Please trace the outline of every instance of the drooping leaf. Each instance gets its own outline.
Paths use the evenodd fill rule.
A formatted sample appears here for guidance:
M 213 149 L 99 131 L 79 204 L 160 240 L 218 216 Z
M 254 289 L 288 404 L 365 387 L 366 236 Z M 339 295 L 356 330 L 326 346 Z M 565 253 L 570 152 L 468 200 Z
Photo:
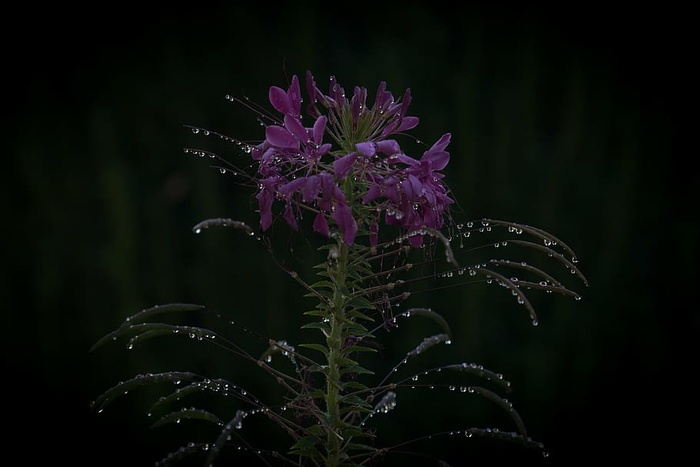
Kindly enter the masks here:
M 396 316 L 399 317 L 401 316 L 406 317 L 420 316 L 428 318 L 432 320 L 438 324 L 448 336 L 451 336 L 452 334 L 448 323 L 441 315 L 429 308 L 411 308 L 400 314 Z
M 126 394 L 131 390 L 142 387 L 149 384 L 158 383 L 170 382 L 175 384 L 179 384 L 183 381 L 191 381 L 200 379 L 200 377 L 191 372 L 177 372 L 167 372 L 163 373 L 138 375 L 128 380 L 121 382 L 109 389 L 98 397 L 92 404 L 93 408 L 98 411 L 102 411 L 108 404 L 117 398 Z
M 187 408 L 179 411 L 175 411 L 164 415 L 151 425 L 152 429 L 170 423 L 179 423 L 183 420 L 201 420 L 213 423 L 220 426 L 224 423 L 215 415 L 203 409 Z

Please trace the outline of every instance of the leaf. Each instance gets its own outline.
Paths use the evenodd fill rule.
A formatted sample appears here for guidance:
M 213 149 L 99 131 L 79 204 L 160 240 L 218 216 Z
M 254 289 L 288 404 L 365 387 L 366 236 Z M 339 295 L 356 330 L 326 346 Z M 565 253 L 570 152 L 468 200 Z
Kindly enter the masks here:
M 330 334 L 330 327 L 327 323 L 317 322 L 311 322 L 313 323 L 308 323 L 302 326 L 301 325 L 301 329 L 319 329 L 323 331 L 328 334 Z
M 90 352 L 91 352 L 103 345 L 107 342 L 116 340 L 121 335 L 128 329 L 132 329 L 135 323 L 159 314 L 189 311 L 200 311 L 205 309 L 205 307 L 200 305 L 186 304 L 168 304 L 145 309 L 129 317 L 115 330 L 100 339 L 91 347 Z
M 237 409 L 236 415 L 222 429 L 216 441 L 212 446 L 204 465 L 208 467 L 211 466 L 218 455 L 223 448 L 226 442 L 230 437 L 231 432 L 235 429 L 241 429 L 242 419 L 246 416 L 246 412 Z
M 353 307 L 357 309 L 369 309 L 371 310 L 376 308 L 370 301 L 363 297 L 355 297 L 349 301 L 347 305 Z
M 325 346 L 318 344 L 299 344 L 299 347 L 302 347 L 311 349 L 316 350 L 322 353 L 327 357 L 328 355 L 328 350 Z
M 443 330 L 448 336 L 452 335 L 449 325 L 445 319 L 442 316 L 431 309 L 427 308 L 412 308 L 398 315 L 399 316 L 409 317 L 416 316 L 421 316 L 426 317 L 436 322 Z
M 166 396 L 161 397 L 153 404 L 151 406 L 149 411 L 152 412 L 161 406 L 166 405 L 172 402 L 178 401 L 187 396 L 195 393 L 201 391 L 206 388 L 206 387 L 197 382 L 198 383 L 193 383 L 183 387 L 179 388 L 172 393 Z
M 372 409 L 372 406 L 363 399 L 355 395 L 350 395 L 339 398 L 342 402 L 351 406 L 347 409 L 355 409 L 359 408 Z
M 100 412 L 110 403 L 118 397 L 125 395 L 131 390 L 144 386 L 148 384 L 157 383 L 170 382 L 178 384 L 182 381 L 190 381 L 200 379 L 196 374 L 188 372 L 169 372 L 165 373 L 139 375 L 133 378 L 118 384 L 109 389 L 101 395 L 92 403 L 92 407 L 99 412 Z
M 351 310 L 347 313 L 347 317 L 353 318 L 357 318 L 365 320 L 370 322 L 374 322 L 375 320 L 367 315 L 358 311 L 355 309 Z
M 504 409 L 511 417 L 515 423 L 520 434 L 524 438 L 529 438 L 523 422 L 519 414 L 516 412 L 511 403 L 492 391 L 482 387 L 469 387 L 469 392 L 476 393 L 481 395 L 494 402 Z
M 367 374 L 372 375 L 376 374 L 372 371 L 366 369 L 358 365 L 354 365 L 356 366 L 349 366 L 341 369 L 341 374 L 355 373 L 360 374 Z
M 440 343 L 444 342 L 448 342 L 450 339 L 449 335 L 444 333 L 434 335 L 424 339 L 417 347 L 410 351 L 407 355 L 409 357 L 413 357 L 418 355 L 424 352 L 430 348 Z
M 223 425 L 223 422 L 213 414 L 207 411 L 200 409 L 190 408 L 169 413 L 159 418 L 156 422 L 151 425 L 151 428 L 155 428 L 170 423 L 180 423 L 181 420 L 201 420 L 210 422 L 219 425 Z
M 359 352 L 375 352 L 379 351 L 375 348 L 363 346 L 353 345 L 345 348 L 344 351 L 348 353 Z
M 330 281 L 325 280 L 321 281 L 318 281 L 310 285 L 311 288 L 316 289 L 326 288 L 331 290 L 334 288 L 334 284 Z
M 474 374 L 496 383 L 503 387 L 508 391 L 510 390 L 510 382 L 504 379 L 502 374 L 496 373 L 490 370 L 486 369 L 481 365 L 473 363 L 466 363 L 448 365 L 441 368 L 448 369 Z
M 305 436 L 301 438 L 295 443 L 291 446 L 290 450 L 300 450 L 305 451 L 311 449 L 315 446 L 321 443 L 321 439 L 316 436 L 308 435 L 310 436 Z

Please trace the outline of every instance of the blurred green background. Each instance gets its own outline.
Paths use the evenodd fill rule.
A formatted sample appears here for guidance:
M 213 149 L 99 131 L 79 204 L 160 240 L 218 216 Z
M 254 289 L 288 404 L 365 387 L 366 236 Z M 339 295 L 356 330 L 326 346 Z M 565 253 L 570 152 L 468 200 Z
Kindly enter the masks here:
M 524 311 L 495 286 L 473 285 L 417 295 L 407 306 L 430 306 L 449 320 L 455 335 L 453 346 L 435 352 L 452 362 L 473 361 L 506 375 L 514 386 L 513 400 L 533 437 L 544 442 L 551 454 L 546 464 L 566 465 L 583 460 L 640 460 L 653 453 L 673 456 L 682 435 L 671 427 L 688 410 L 674 387 L 688 375 L 671 371 L 691 344 L 675 336 L 676 331 L 698 326 L 694 302 L 684 300 L 695 285 L 691 259 L 697 252 L 693 213 L 684 207 L 698 177 L 690 170 L 674 171 L 680 150 L 676 110 L 690 80 L 679 61 L 686 33 L 671 15 L 640 11 L 618 16 L 583 10 L 498 9 L 468 6 L 458 12 L 439 2 L 396 7 L 318 4 L 303 1 L 279 7 L 248 2 L 219 5 L 192 4 L 156 9 L 119 4 L 111 9 L 52 9 L 17 13 L 22 34 L 6 38 L 8 98 L 5 146 L 10 154 L 3 200 L 5 247 L 1 286 L 5 323 L 3 384 L 10 410 L 11 452 L 19 448 L 36 466 L 35 455 L 74 464 L 147 466 L 181 444 L 168 438 L 178 430 L 149 431 L 145 415 L 148 399 L 133 393 L 98 416 L 89 410 L 89 402 L 113 384 L 141 372 L 173 369 L 225 377 L 263 393 L 275 386 L 252 368 L 206 346 L 155 344 L 128 352 L 120 344 L 88 354 L 91 345 L 136 311 L 159 303 L 186 302 L 205 304 L 259 334 L 298 343 L 304 292 L 277 267 L 261 246 L 230 230 L 212 230 L 196 237 L 190 227 L 209 217 L 233 217 L 257 226 L 249 191 L 181 148 L 210 144 L 182 128 L 186 124 L 209 128 L 245 140 L 263 135 L 251 112 L 224 99 L 224 95 L 246 96 L 266 106 L 269 85 L 285 86 L 290 75 L 312 70 L 321 86 L 333 74 L 347 90 L 366 85 L 371 96 L 382 79 L 397 98 L 410 86 L 414 98 L 410 114 L 422 118 L 413 135 L 431 144 L 445 132 L 453 133 L 446 179 L 468 219 L 487 217 L 531 224 L 551 232 L 575 249 L 591 286 L 586 289 L 573 284 L 583 301 L 533 294 L 541 325 L 532 327 Z M 489 426 L 491 402 L 463 403 L 429 390 L 412 403 L 400 403 L 385 423 L 396 437 L 435 430 Z M 442 455 L 453 467 L 495 457 L 500 444 L 436 441 Z M 387 350 L 407 351 L 431 331 L 408 328 L 405 342 L 393 333 Z M 240 152 L 219 153 L 240 162 Z M 28 39 L 43 30 L 42 40 Z

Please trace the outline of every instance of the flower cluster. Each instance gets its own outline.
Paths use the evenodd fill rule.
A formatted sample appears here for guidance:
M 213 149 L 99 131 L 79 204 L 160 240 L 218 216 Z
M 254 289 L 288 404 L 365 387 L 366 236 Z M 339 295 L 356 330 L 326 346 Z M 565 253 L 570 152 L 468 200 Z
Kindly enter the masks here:
M 306 111 L 314 120 L 312 126 L 303 125 L 301 110 L 302 100 L 298 76 L 294 75 L 287 90 L 273 85 L 269 91 L 269 102 L 283 117 L 265 129 L 265 141 L 252 148 L 252 158 L 258 162 L 259 191 L 257 195 L 261 226 L 265 231 L 273 224 L 273 204 L 277 201 L 284 203 L 283 218 L 295 231 L 305 210 L 314 213 L 313 230 L 328 237 L 336 228 L 346 244 L 353 245 L 359 232 L 366 232 L 372 245 L 377 244 L 381 215 L 387 225 L 397 226 L 408 234 L 411 245 L 420 246 L 423 240 L 419 229 L 427 228 L 440 229 L 452 201 L 442 180 L 444 176 L 440 171 L 449 163 L 449 154 L 446 150 L 451 138 L 449 133 L 444 135 L 418 159 L 406 155 L 393 137 L 413 128 L 419 123 L 418 118 L 406 115 L 412 97 L 408 89 L 398 101 L 387 89 L 385 81 L 379 84 L 373 106 L 367 108 L 367 88 L 355 87 L 352 98 L 348 99 L 343 88 L 331 77 L 329 94 L 323 94 L 317 86 L 311 72 L 307 72 L 307 89 L 310 99 Z M 337 146 L 323 140 L 328 135 Z

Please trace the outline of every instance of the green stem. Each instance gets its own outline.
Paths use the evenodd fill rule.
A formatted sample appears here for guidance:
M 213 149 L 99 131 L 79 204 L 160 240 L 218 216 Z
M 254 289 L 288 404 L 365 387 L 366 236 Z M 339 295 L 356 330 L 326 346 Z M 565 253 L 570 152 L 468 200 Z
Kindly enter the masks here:
M 348 250 L 344 243 L 338 242 L 337 263 L 329 268 L 334 284 L 334 292 L 331 313 L 331 331 L 327 338 L 328 354 L 328 370 L 326 394 L 326 406 L 329 429 L 327 436 L 327 467 L 338 467 L 341 461 L 342 447 L 342 440 L 340 436 L 341 426 L 339 397 L 341 388 L 340 373 L 343 334 L 345 321 L 344 308 L 346 298 L 342 292 L 345 288 L 345 284 Z

